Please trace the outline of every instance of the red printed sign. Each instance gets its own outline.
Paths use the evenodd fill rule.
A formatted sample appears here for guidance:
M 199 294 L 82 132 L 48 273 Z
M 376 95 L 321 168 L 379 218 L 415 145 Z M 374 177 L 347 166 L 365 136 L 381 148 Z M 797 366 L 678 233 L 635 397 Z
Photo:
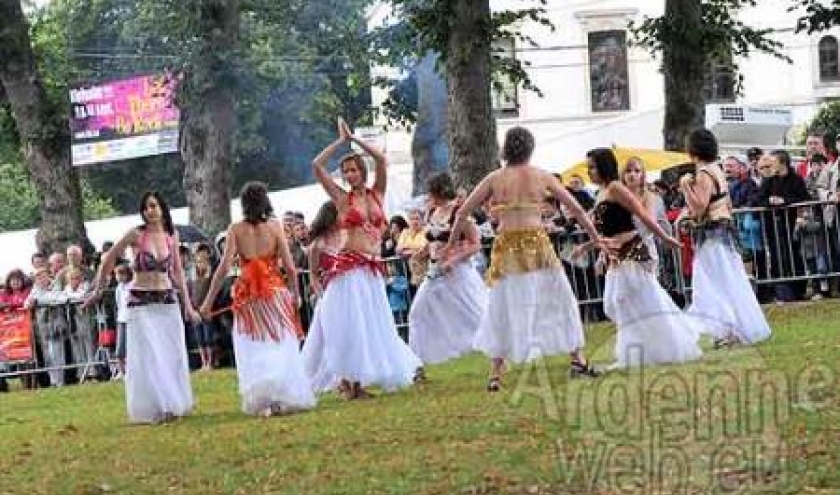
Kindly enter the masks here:
M 30 312 L 26 310 L 17 310 L 19 311 L 0 312 L 0 362 L 10 362 L 29 361 L 33 360 L 32 333 L 31 319 Z

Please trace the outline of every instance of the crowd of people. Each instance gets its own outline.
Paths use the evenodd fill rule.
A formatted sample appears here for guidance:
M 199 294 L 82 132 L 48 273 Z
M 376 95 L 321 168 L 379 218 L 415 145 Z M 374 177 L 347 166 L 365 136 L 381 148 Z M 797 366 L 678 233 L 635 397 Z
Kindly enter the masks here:
M 571 376 L 596 378 L 601 372 L 584 356 L 585 338 L 579 300 L 597 276 L 584 277 L 583 288 L 571 273 L 599 274 L 603 314 L 618 326 L 614 368 L 700 359 L 699 336 L 708 333 L 719 347 L 760 342 L 771 335 L 748 276 L 766 271 L 775 299 L 783 302 L 805 297 L 802 281 L 784 281 L 799 268 L 815 275 L 812 297 L 830 295 L 828 272 L 837 260 L 837 158 L 810 135 L 806 165 L 794 168 L 787 152 L 750 150 L 748 157 L 730 156 L 719 162 L 716 138 L 705 129 L 692 133 L 687 146 L 693 165 L 675 184 L 647 182 L 644 162 L 635 157 L 620 165 L 609 148 L 588 152 L 589 178 L 598 191 L 586 189 L 582 176 L 572 176 L 568 184 L 530 164 L 534 137 L 522 127 L 509 130 L 503 146 L 504 167 L 492 173 L 472 191 L 457 190 L 447 173 L 430 178 L 426 207 L 387 219 L 382 204 L 387 185 L 386 158 L 340 122 L 337 140 L 313 160 L 313 171 L 330 198 L 309 226 L 301 214 L 287 212 L 277 222 L 264 185 L 249 182 L 241 193 L 244 221 L 232 224 L 214 245 L 181 246 L 163 197 L 149 192 L 141 199 L 143 224 L 86 262 L 80 247 L 71 245 L 66 254 L 33 255 L 31 276 L 17 270 L 8 276 L 0 303 L 7 309 L 33 308 L 37 351 L 53 387 L 66 382 L 65 363 L 90 363 L 99 345 L 113 346 L 116 364 L 114 379 L 125 379 L 130 422 L 168 422 L 193 410 L 188 347 L 198 349 L 198 369 L 207 370 L 219 364 L 219 338 L 230 338 L 244 412 L 269 416 L 315 407 L 317 393 L 335 390 L 349 400 L 371 397 L 370 386 L 391 390 L 426 380 L 425 365 L 443 362 L 478 349 L 490 358 L 489 392 L 501 389 L 507 361 L 518 363 L 543 356 L 569 354 Z M 662 276 L 668 270 L 682 272 L 693 279 L 693 305 L 683 309 Z M 326 164 L 349 142 L 357 143 L 374 162 L 372 182 L 363 155 L 352 153 L 339 158 L 344 185 L 333 180 Z M 114 342 L 103 342 L 102 329 L 116 329 Z M 784 208 L 810 199 L 824 201 L 818 205 Z M 681 271 L 674 264 L 673 250 L 683 253 Z M 66 325 L 55 325 L 56 312 L 63 312 Z

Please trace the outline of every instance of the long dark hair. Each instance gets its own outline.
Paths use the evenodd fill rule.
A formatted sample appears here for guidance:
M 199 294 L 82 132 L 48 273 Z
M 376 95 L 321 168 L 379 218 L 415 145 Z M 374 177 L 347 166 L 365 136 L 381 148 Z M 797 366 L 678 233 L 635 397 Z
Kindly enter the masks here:
M 25 290 L 27 283 L 26 277 L 23 272 L 19 269 L 15 269 L 10 272 L 7 276 L 5 282 L 5 292 L 8 294 L 12 294 L 11 281 L 16 278 L 21 281 L 21 290 Z
M 245 221 L 254 225 L 268 221 L 273 216 L 274 211 L 269 198 L 267 187 L 264 183 L 256 181 L 252 181 L 245 184 L 242 189 L 240 195 L 240 200 L 242 209 L 243 217 Z
M 338 217 L 338 211 L 334 202 L 330 200 L 323 204 L 317 213 L 309 229 L 310 240 L 314 241 L 314 240 L 323 236 L 337 223 Z
M 147 202 L 150 198 L 154 198 L 158 203 L 162 216 L 163 226 L 166 233 L 172 237 L 175 233 L 174 224 L 172 220 L 171 213 L 168 205 L 160 193 L 156 191 L 148 191 L 141 196 L 140 208 L 141 218 L 143 219 L 144 225 L 140 227 L 144 230 L 148 222 L 145 212 Z
M 428 194 L 447 201 L 455 200 L 456 194 L 455 186 L 451 177 L 447 172 L 442 172 L 431 177 L 428 181 Z
M 597 170 L 600 181 L 605 185 L 609 184 L 614 181 L 619 180 L 618 163 L 612 150 L 608 148 L 596 148 L 587 152 L 586 157 L 591 160 Z

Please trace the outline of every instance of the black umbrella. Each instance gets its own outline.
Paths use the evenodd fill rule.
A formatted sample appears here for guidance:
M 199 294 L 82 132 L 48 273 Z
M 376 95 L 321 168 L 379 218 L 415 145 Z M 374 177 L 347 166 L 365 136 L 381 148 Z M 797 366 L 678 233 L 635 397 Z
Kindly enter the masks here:
M 175 225 L 175 229 L 178 234 L 180 242 L 189 244 L 202 243 L 209 243 L 210 241 L 207 235 L 200 229 L 192 225 Z

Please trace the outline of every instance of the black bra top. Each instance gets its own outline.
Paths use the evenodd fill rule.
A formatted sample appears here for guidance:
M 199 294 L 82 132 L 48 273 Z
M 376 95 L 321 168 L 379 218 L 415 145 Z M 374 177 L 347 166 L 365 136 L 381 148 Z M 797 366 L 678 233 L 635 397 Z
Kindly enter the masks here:
M 448 223 L 443 223 L 433 224 L 430 221 L 426 231 L 425 237 L 428 242 L 436 242 L 447 243 L 450 238 L 451 228 L 454 223 L 454 219 L 457 212 L 458 208 L 454 208 L 450 216 Z
M 594 212 L 594 223 L 597 230 L 606 237 L 610 237 L 635 230 L 632 215 L 628 210 L 618 203 L 611 201 L 604 200 L 596 205 Z
M 156 272 L 167 273 L 170 269 L 172 265 L 173 237 L 166 235 L 166 243 L 168 252 L 166 257 L 162 259 L 158 259 L 149 251 L 150 245 L 147 231 L 143 230 L 140 236 L 134 261 L 135 267 L 138 271 L 149 272 Z
M 138 269 L 149 272 L 155 271 L 165 273 L 169 271 L 171 264 L 171 254 L 160 260 L 159 260 L 152 254 L 146 251 L 140 251 L 135 258 L 135 264 Z

